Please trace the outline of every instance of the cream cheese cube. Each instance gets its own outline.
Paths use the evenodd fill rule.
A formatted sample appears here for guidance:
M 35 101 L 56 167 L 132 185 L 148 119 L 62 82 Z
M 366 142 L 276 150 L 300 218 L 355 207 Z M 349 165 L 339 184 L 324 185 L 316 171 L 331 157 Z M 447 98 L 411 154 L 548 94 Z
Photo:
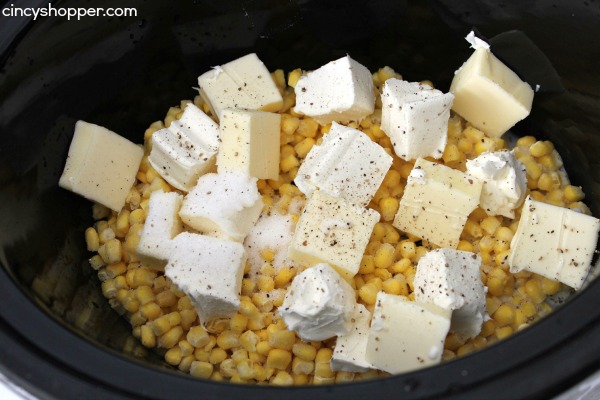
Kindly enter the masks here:
M 143 156 L 143 149 L 121 136 L 103 127 L 82 121 L 78 121 L 75 126 L 75 131 L 69 149 L 65 167 L 59 181 L 59 186 L 105 206 L 118 212 L 123 208 L 128 194 L 135 181 L 137 172 Z
M 393 374 L 397 374 L 415 370 L 440 363 L 443 351 L 445 339 L 450 327 L 451 311 L 439 307 L 433 304 L 410 301 L 401 296 L 379 292 L 377 296 L 372 320 L 368 335 L 366 354 L 366 360 L 376 368 Z
M 315 190 L 319 190 L 332 196 L 341 198 L 355 204 L 365 206 L 369 203 L 383 180 L 392 163 L 392 157 L 379 145 L 371 140 L 367 135 L 356 129 L 350 128 L 333 122 L 329 133 L 324 136 L 322 144 L 313 146 L 300 167 L 294 181 L 299 189 L 309 197 Z
M 184 232 L 174 238 L 169 261 L 165 268 L 165 274 L 179 290 L 188 295 L 197 311 L 201 322 L 205 327 L 217 319 L 232 317 L 240 307 L 240 294 L 244 268 L 246 261 L 246 256 L 243 246 L 238 243 L 193 233 Z
M 330 265 L 322 263 L 307 269 L 295 277 L 285 296 L 283 303 L 278 309 L 280 315 L 289 330 L 294 330 L 303 341 L 321 341 L 338 335 L 342 335 L 349 331 L 356 303 L 354 290 Z
M 509 151 L 501 151 L 497 152 L 485 152 L 474 159 L 466 161 L 466 173 L 482 181 L 483 185 L 480 200 L 480 206 L 486 211 L 488 215 L 502 215 L 509 218 L 514 218 L 514 209 L 518 208 L 523 202 L 526 194 L 527 186 L 526 170 L 523 164 Z
M 213 114 L 220 120 L 222 111 L 228 108 L 239 108 L 275 112 L 280 110 L 283 104 L 283 99 L 268 70 L 254 52 L 218 67 L 201 75 L 198 79 L 201 97 L 208 103 Z
M 486 291 L 481 278 L 481 258 L 474 253 L 450 249 L 435 249 L 422 256 L 418 263 L 414 280 L 415 301 L 425 303 L 430 303 L 452 311 L 451 326 L 450 330 L 464 338 L 475 338 L 481 330 L 483 322 L 488 318 L 486 304 Z
M 352 324 L 348 332 L 337 337 L 335 346 L 330 363 L 331 369 L 335 371 L 364 372 L 374 367 L 365 360 L 366 350 L 371 314 L 362 304 L 357 304 L 352 315 L 351 320 Z
M 187 192 L 193 188 L 200 176 L 214 169 L 217 152 L 219 148 L 219 127 L 215 122 L 197 107 L 190 103 L 186 107 L 182 116 L 179 120 L 173 121 L 169 127 L 159 130 L 152 135 L 152 149 L 148 159 L 152 167 L 170 184 L 177 189 Z
M 295 111 L 311 117 L 321 124 L 325 125 L 334 121 L 345 123 L 352 121 L 359 121 L 373 113 L 375 102 L 374 88 L 371 74 L 368 69 L 348 56 L 346 56 L 329 63 L 301 77 L 295 86 L 296 102 Z
M 240 172 L 261 179 L 270 179 L 277 180 L 279 176 L 280 146 L 280 131 L 281 115 L 260 111 L 228 109 L 222 111 L 220 125 L 222 144 L 217 158 L 218 172 Z
M 600 219 L 565 208 L 537 201 L 527 197 L 524 204 L 517 229 L 511 243 L 511 253 L 509 261 L 510 271 L 514 273 L 524 270 L 538 274 L 550 279 L 559 281 L 577 290 L 581 288 L 589 271 L 598 240 L 598 233 L 600 229 Z
M 441 247 L 456 248 L 461 234 L 469 214 L 478 206 L 482 188 L 482 182 L 457 170 L 422 159 L 418 159 L 408 178 L 403 197 L 400 202 L 399 209 L 394 219 L 393 226 L 405 232 L 410 233 Z
M 442 157 L 447 141 L 448 122 L 454 97 L 451 93 L 443 93 L 427 85 L 392 78 L 387 80 L 383 86 L 382 95 L 382 109 L 381 128 L 390 138 L 396 154 L 405 161 L 429 156 L 438 159 Z
M 177 193 L 173 192 L 166 193 L 161 190 L 152 192 L 150 196 L 148 212 L 136 251 L 139 259 L 143 265 L 149 268 L 163 271 L 171 253 L 172 239 L 182 232 L 183 226 L 178 214 L 181 206 L 183 196 Z
M 219 126 L 207 115 L 194 105 L 190 103 L 186 107 L 180 119 L 172 122 L 168 128 L 161 129 L 152 135 L 152 150 L 147 158 L 151 166 L 172 186 L 184 192 L 189 192 L 196 184 L 200 176 L 214 169 L 217 152 L 219 148 Z
M 179 214 L 183 222 L 190 227 L 202 233 L 213 234 L 238 242 L 242 242 L 259 217 L 263 206 L 262 199 L 256 185 L 257 179 L 237 173 L 211 173 L 201 176 L 195 188 L 185 196 Z
M 455 95 L 452 109 L 477 128 L 481 130 L 491 137 L 500 137 L 515 124 L 529 115 L 534 95 L 532 88 L 524 82 L 509 68 L 492 54 L 488 48 L 478 46 L 470 57 L 456 72 L 449 91 Z
M 358 207 L 341 199 L 332 197 L 319 191 L 315 191 L 308 200 L 297 224 L 293 239 L 288 249 L 288 256 L 291 260 L 307 266 L 311 266 L 318 263 L 328 263 L 332 266 L 346 279 L 352 278 L 358 271 L 362 257 L 369 240 L 372 230 L 380 218 L 380 214 L 374 210 Z

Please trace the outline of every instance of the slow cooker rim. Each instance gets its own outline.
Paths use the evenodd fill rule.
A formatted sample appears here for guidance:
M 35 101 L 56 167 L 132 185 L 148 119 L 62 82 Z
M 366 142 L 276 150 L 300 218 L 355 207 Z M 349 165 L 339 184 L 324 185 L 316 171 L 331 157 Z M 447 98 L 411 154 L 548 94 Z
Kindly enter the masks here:
M 261 396 L 266 398 L 279 396 L 284 389 L 287 397 L 300 393 L 300 396 L 323 397 L 330 396 L 332 390 L 338 395 L 368 395 L 379 388 L 386 387 L 403 390 L 408 398 L 421 394 L 429 397 L 464 391 L 482 385 L 490 378 L 495 379 L 504 372 L 528 367 L 539 356 L 590 329 L 600 331 L 600 324 L 594 324 L 600 317 L 600 310 L 592 306 L 600 301 L 600 281 L 596 281 L 550 315 L 528 328 L 499 343 L 472 354 L 431 368 L 391 377 L 348 384 L 281 388 L 271 387 L 267 392 L 260 390 Z M 53 362 L 86 375 L 88 379 L 124 393 L 133 393 L 156 398 L 165 398 L 175 395 L 179 398 L 185 398 L 203 389 L 220 396 L 249 396 L 257 394 L 257 387 L 252 385 L 237 385 L 196 379 L 182 373 L 160 369 L 119 353 L 105 346 L 100 347 L 70 329 L 42 310 L 13 280 L 4 268 L 0 268 L 0 288 L 5 298 L 5 306 L 0 309 L 0 317 L 34 347 L 46 354 Z M 525 388 L 531 394 L 547 391 L 561 387 L 560 380 L 553 380 L 551 384 L 537 384 Z M 589 366 L 582 363 L 579 369 L 573 369 L 562 380 L 567 381 Z M 581 359 L 587 350 L 574 348 L 571 359 Z M 536 349 L 541 340 L 540 334 L 549 339 Z M 535 351 L 527 353 L 521 350 L 531 346 Z M 489 360 L 493 360 L 493 369 L 487 368 Z M 578 309 L 579 313 L 571 313 L 569 309 Z M 109 371 L 124 371 L 115 374 Z

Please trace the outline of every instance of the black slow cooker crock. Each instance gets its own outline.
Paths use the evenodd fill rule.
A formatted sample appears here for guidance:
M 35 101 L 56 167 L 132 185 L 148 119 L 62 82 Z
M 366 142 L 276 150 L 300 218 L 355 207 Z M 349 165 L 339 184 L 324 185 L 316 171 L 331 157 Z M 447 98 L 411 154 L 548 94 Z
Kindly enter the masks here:
M 600 282 L 594 281 L 546 318 L 502 342 L 468 356 L 421 371 L 372 381 L 331 386 L 283 388 L 224 384 L 191 378 L 166 365 L 160 356 L 144 349 L 131 335 L 127 323 L 108 307 L 88 262 L 82 231 L 92 223 L 90 202 L 57 187 L 76 120 L 81 119 L 107 127 L 136 142 L 142 142 L 144 129 L 180 100 L 194 97 L 197 76 L 211 67 L 255 51 L 270 69 L 315 68 L 347 53 L 373 70 L 388 64 L 410 81 L 429 79 L 446 91 L 455 71 L 471 53 L 463 38 L 471 29 L 492 43 L 493 52 L 537 89 L 531 116 L 514 128 L 514 133 L 552 140 L 562 156 L 573 183 L 584 187 L 586 202 L 596 216 L 600 215 L 600 1 L 458 1 L 317 0 L 177 1 L 54 1 L 50 7 L 134 7 L 138 16 L 68 18 L 64 16 L 37 17 L 0 16 L 0 264 L 0 371 L 41 398 L 104 399 L 138 398 L 161 399 L 211 398 L 316 399 L 548 398 L 571 387 L 600 366 Z M 45 0 L 7 1 L 1 10 L 23 7 L 49 7 Z

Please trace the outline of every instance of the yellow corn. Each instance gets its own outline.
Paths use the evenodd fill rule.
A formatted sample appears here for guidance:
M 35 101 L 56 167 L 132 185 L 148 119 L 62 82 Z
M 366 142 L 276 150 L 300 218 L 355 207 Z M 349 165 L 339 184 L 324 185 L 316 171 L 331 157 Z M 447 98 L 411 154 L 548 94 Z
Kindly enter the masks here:
M 190 368 L 190 374 L 195 377 L 199 378 L 208 379 L 212 375 L 214 368 L 212 364 L 208 362 L 198 361 L 192 361 Z
M 273 368 L 278 369 L 285 370 L 290 363 L 292 359 L 292 355 L 290 351 L 279 349 L 271 349 L 268 353 L 266 364 L 266 368 Z
M 271 347 L 277 349 L 281 349 L 291 351 L 294 345 L 295 339 L 296 337 L 294 331 L 283 330 L 270 333 L 268 341 Z

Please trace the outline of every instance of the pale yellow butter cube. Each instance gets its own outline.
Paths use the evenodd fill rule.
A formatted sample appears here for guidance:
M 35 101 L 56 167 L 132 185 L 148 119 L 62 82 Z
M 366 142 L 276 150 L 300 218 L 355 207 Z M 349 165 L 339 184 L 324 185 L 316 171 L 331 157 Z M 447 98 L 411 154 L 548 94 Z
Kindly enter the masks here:
M 170 192 L 166 193 L 161 190 L 152 192 L 150 196 L 148 213 L 145 222 L 136 251 L 139 259 L 146 267 L 162 271 L 167 263 L 171 253 L 172 243 L 172 239 L 180 233 L 183 229 L 183 224 L 178 214 L 182 203 L 183 196 L 175 192 Z
M 332 266 L 346 279 L 353 277 L 358 271 L 363 254 L 375 224 L 380 220 L 380 214 L 374 210 L 358 207 L 339 198 L 332 197 L 320 191 L 314 191 L 306 205 L 297 224 L 294 236 L 288 250 L 288 257 L 293 261 L 309 266 L 321 263 L 328 263 Z
M 482 187 L 482 182 L 457 170 L 419 158 L 411 172 L 393 224 L 397 228 L 403 231 L 427 240 L 441 247 L 456 248 L 468 216 L 478 205 Z
M 445 339 L 450 327 L 452 312 L 430 303 L 422 303 L 411 301 L 402 296 L 387 294 L 379 291 L 376 302 L 367 341 L 365 359 L 376 368 L 390 373 L 397 374 L 415 370 L 440 363 L 443 351 Z
M 78 121 L 75 126 L 75 132 L 69 150 L 65 167 L 59 181 L 59 186 L 105 206 L 115 211 L 120 211 L 124 205 L 127 196 L 134 182 L 143 154 L 142 148 L 119 135 L 103 127 L 82 121 Z
M 449 91 L 455 96 L 452 109 L 459 114 L 477 128 L 483 131 L 490 137 L 499 137 L 521 120 L 529 115 L 534 95 L 532 88 L 524 82 L 509 68 L 492 54 L 488 48 L 479 47 L 455 74 Z
M 213 114 L 220 120 L 222 111 L 228 108 L 238 108 L 269 111 L 274 112 L 280 110 L 283 104 L 283 99 L 268 70 L 256 54 L 252 53 L 220 66 L 215 67 L 198 78 L 201 96 L 209 105 Z
M 576 289 L 581 288 L 590 269 L 592 260 L 598 239 L 598 233 L 600 229 L 600 219 L 568 209 L 537 201 L 528 197 L 525 201 L 517 230 L 511 243 L 511 255 L 509 261 L 511 272 L 516 273 L 523 270 L 539 274 L 547 278 L 559 281 Z
M 217 158 L 218 172 L 238 172 L 261 179 L 270 179 L 277 180 L 279 175 L 280 147 L 279 147 L 281 115 L 262 111 L 228 109 L 223 111 L 220 123 L 221 146 Z

